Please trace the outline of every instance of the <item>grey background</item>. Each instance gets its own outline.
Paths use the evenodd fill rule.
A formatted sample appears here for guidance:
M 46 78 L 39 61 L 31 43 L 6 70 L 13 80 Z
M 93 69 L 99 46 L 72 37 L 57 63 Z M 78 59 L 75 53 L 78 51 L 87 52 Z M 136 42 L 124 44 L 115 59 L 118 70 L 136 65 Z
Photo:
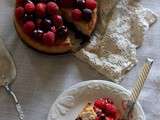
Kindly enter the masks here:
M 39 53 L 29 48 L 19 40 L 18 36 L 17 36 L 13 25 L 12 16 L 14 5 L 14 0 L 0 0 L 0 34 L 4 40 L 7 47 L 12 54 L 15 60 L 17 67 L 17 77 L 15 82 L 13 88 L 20 100 L 24 109 L 25 116 L 25 120 L 46 120 L 48 112 L 52 104 L 56 98 L 62 91 L 66 89 L 72 85 L 85 80 L 96 79 L 107 79 L 98 73 L 88 65 L 80 61 L 70 54 L 53 56 Z M 157 23 L 152 26 L 150 30 L 146 33 L 145 37 L 145 41 L 142 47 L 137 50 L 137 55 L 139 62 L 136 67 L 135 67 L 125 76 L 124 81 L 120 84 L 129 89 L 131 88 L 146 57 L 151 56 L 155 61 L 151 72 L 140 97 L 140 102 L 146 114 L 147 120 L 159 120 L 160 116 L 160 53 L 160 19 L 159 19 Z M 0 120 L 17 120 L 17 115 L 12 99 L 6 95 L 4 90 L 0 88 Z M 160 18 L 160 0 L 142 0 L 141 2 L 144 6 L 149 8 L 156 12 L 159 17 Z

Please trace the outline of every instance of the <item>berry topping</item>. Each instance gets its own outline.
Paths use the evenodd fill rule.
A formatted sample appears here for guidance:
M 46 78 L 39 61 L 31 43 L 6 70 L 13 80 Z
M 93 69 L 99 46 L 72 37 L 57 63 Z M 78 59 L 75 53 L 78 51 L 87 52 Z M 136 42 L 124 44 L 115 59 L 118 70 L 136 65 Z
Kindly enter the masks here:
M 85 7 L 86 5 L 86 8 L 93 10 L 97 7 L 97 2 L 94 0 L 86 0 Z
M 27 33 L 29 34 L 35 29 L 35 25 L 33 21 L 27 21 L 23 26 L 23 30 Z
M 114 118 L 108 117 L 104 118 L 107 120 L 114 120 Z
M 111 104 L 110 105 L 109 103 L 105 105 L 105 111 L 106 115 L 111 117 L 114 118 L 116 117 L 116 111 L 117 111 L 115 106 Z
M 54 26 L 51 27 L 51 32 L 56 33 L 56 27 Z
M 40 28 L 41 26 L 42 19 L 38 18 L 40 19 L 36 19 L 35 22 L 37 28 Z
M 47 1 L 45 0 L 32 0 L 32 2 L 36 3 L 45 2 Z
M 40 17 L 44 17 L 45 16 L 46 8 L 46 4 L 42 3 L 38 3 L 36 6 L 36 14 Z
M 81 9 L 84 9 L 85 7 L 85 0 L 76 0 L 77 7 Z
M 82 13 L 79 9 L 76 9 L 72 10 L 72 19 L 76 21 L 80 21 L 82 18 Z
M 37 29 L 33 31 L 33 37 L 37 40 L 41 40 L 43 36 L 43 31 L 39 29 Z
M 88 22 L 89 21 L 92 19 L 92 11 L 91 10 L 86 8 L 87 9 L 83 9 L 83 16 L 84 20 Z
M 53 46 L 53 45 L 55 42 L 55 34 L 53 32 L 49 31 L 50 32 L 44 33 L 43 38 L 43 43 L 48 46 Z
M 117 110 L 116 106 L 115 106 L 110 98 L 100 98 L 102 99 L 97 99 L 94 104 L 94 111 L 96 112 L 97 116 L 96 120 L 115 120 L 117 115 Z
M 35 11 L 35 7 L 34 3 L 30 2 L 25 5 L 25 10 L 27 13 L 31 13 Z
M 105 103 L 106 105 L 105 100 L 101 99 L 97 99 L 94 104 L 95 107 L 101 109 L 103 109 L 104 111 L 105 107 Z
M 63 21 L 61 16 L 60 15 L 55 15 L 53 18 L 54 24 L 57 28 L 58 27 L 63 25 Z
M 17 7 L 15 12 L 16 18 L 20 18 L 24 16 L 25 11 L 23 7 Z
M 50 30 L 52 26 L 52 21 L 49 19 L 45 18 L 41 23 L 41 26 L 42 28 L 45 32 Z
M 52 15 L 54 15 L 58 13 L 59 8 L 55 2 L 51 2 L 47 3 L 47 11 Z
M 33 20 L 34 20 L 34 15 L 33 14 L 29 14 L 25 13 L 23 19 L 24 21 Z
M 66 8 L 70 7 L 74 7 L 75 3 L 75 0 L 57 0 L 57 2 L 59 5 L 60 6 Z
M 66 38 L 68 34 L 68 28 L 67 30 L 66 26 L 62 26 L 57 30 L 57 34 L 59 38 Z
M 19 4 L 23 2 L 23 0 L 16 0 L 16 3 Z

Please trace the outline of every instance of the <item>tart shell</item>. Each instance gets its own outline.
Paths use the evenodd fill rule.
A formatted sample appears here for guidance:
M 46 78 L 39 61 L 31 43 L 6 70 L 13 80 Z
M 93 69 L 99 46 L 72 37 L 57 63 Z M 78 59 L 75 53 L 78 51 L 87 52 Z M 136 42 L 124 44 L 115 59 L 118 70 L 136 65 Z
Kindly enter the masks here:
M 14 22 L 16 30 L 19 35 L 24 43 L 25 43 L 29 46 L 41 52 L 43 52 L 49 54 L 59 54 L 66 53 L 70 51 L 71 51 L 72 47 L 70 40 L 70 38 L 68 37 L 62 42 L 60 44 L 51 46 L 52 47 L 44 45 L 36 41 L 30 37 L 26 34 L 25 34 L 20 25 L 16 19 L 17 18 L 14 18 Z

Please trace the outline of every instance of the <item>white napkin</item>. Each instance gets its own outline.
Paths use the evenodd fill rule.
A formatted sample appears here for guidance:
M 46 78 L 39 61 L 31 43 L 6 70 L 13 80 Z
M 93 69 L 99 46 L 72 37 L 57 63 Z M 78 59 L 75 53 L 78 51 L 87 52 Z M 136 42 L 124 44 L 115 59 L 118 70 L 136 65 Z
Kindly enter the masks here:
M 97 0 L 98 2 L 99 8 L 98 19 L 98 23 L 90 44 L 83 49 L 82 49 L 75 54 L 76 57 L 87 63 L 97 70 L 99 72 L 104 75 L 111 80 L 116 81 L 114 82 L 119 82 L 125 73 L 129 71 L 137 62 L 136 53 L 136 47 L 138 47 L 142 45 L 144 37 L 145 31 L 149 29 L 149 26 L 156 22 L 157 17 L 156 16 L 153 12 L 148 9 L 144 8 L 138 1 L 132 0 Z

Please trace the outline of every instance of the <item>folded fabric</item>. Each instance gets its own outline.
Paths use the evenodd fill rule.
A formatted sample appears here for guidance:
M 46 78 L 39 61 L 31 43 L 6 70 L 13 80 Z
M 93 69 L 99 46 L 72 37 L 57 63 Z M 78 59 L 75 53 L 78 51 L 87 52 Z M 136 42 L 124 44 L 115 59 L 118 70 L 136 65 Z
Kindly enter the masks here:
M 84 48 L 79 51 L 75 54 L 76 57 L 92 66 L 94 68 L 99 72 L 104 75 L 109 79 L 113 81 L 118 82 L 123 78 L 124 74 L 130 70 L 137 62 L 136 53 L 136 48 L 140 47 L 142 45 L 144 38 L 145 31 L 149 29 L 149 26 L 156 22 L 157 17 L 156 16 L 153 12 L 148 9 L 144 8 L 138 1 L 134 0 L 97 0 L 99 6 L 98 21 L 96 29 L 92 36 L 91 43 Z

